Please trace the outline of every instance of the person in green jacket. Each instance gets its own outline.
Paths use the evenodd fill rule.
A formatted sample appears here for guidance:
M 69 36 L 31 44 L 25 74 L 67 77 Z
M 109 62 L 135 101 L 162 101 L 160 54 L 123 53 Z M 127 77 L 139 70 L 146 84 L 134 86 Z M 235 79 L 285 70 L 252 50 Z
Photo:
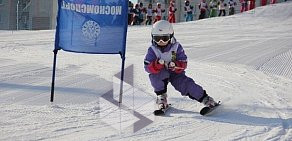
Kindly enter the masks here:
M 218 5 L 218 1 L 216 0 L 211 0 L 210 5 L 209 3 L 210 8 L 210 12 L 209 17 L 211 18 L 212 17 L 216 17 L 217 15 Z

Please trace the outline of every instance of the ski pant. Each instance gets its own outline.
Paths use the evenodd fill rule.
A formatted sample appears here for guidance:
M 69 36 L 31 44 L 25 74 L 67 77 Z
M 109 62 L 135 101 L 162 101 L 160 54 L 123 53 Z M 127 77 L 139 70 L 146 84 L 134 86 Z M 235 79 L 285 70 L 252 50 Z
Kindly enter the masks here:
M 243 12 L 248 10 L 248 8 L 247 3 L 242 3 L 241 6 L 240 12 Z
M 186 16 L 186 22 L 191 21 L 193 21 L 193 17 L 192 13 L 187 13 Z
M 163 94 L 167 92 L 167 86 L 169 82 L 170 82 L 172 86 L 184 96 L 188 96 L 192 99 L 202 102 L 203 98 L 208 95 L 206 93 L 200 85 L 196 84 L 194 80 L 191 78 L 187 76 L 186 76 L 184 70 L 182 73 L 178 74 L 175 73 L 165 69 L 161 70 L 158 74 L 150 74 L 149 77 L 152 85 L 156 94 L 159 95 Z
M 133 14 L 128 14 L 128 25 L 131 25 L 133 20 Z
M 234 15 L 235 11 L 234 7 L 231 7 L 229 10 L 229 15 Z
M 171 23 L 175 23 L 175 17 L 174 12 L 173 14 L 169 14 L 168 21 Z
M 152 23 L 152 16 L 147 16 L 146 23 L 144 24 L 148 25 L 151 25 Z
M 132 22 L 132 25 L 140 25 L 140 20 L 138 16 L 135 16 Z
M 154 20 L 154 23 L 161 20 L 163 18 L 160 16 L 156 16 Z
M 206 14 L 206 11 L 203 10 L 200 12 L 199 19 L 204 19 Z
M 222 12 L 224 17 L 226 14 L 225 10 L 226 9 L 222 10 L 219 11 L 219 15 L 217 16 L 221 16 Z
M 211 18 L 212 17 L 216 17 L 217 15 L 217 9 L 212 9 L 211 8 L 209 17 Z

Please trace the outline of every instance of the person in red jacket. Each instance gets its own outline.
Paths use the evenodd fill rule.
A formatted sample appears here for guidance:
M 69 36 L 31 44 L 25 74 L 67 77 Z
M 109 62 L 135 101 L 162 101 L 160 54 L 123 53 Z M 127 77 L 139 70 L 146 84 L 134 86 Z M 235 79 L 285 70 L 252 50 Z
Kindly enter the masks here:
M 208 3 L 207 5 L 206 0 L 201 0 L 200 4 L 199 5 L 200 12 L 199 19 L 204 19 L 206 17 L 206 13 L 208 9 Z
M 172 1 L 171 0 L 169 8 L 169 12 L 168 21 L 171 23 L 175 23 L 175 13 L 177 10 L 174 5 L 174 2 Z
M 240 12 L 243 12 L 248 10 L 248 7 L 247 0 L 240 0 L 241 5 Z

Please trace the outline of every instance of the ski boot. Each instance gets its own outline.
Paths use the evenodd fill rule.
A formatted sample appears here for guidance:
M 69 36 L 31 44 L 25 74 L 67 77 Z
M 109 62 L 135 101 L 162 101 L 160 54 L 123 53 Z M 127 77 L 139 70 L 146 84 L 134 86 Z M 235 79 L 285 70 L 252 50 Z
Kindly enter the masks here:
M 215 99 L 211 98 L 213 97 L 207 96 L 202 100 L 202 103 L 206 106 L 200 110 L 200 114 L 204 116 L 204 115 L 208 115 L 209 114 L 214 110 L 221 104 L 220 101 L 218 103 L 213 100 Z
M 165 92 L 164 94 L 158 95 L 156 101 L 157 106 L 158 104 L 158 109 L 167 109 L 168 107 L 167 99 L 167 95 Z
M 167 94 L 165 93 L 166 94 L 158 95 L 157 97 L 156 104 L 158 105 L 158 109 L 154 111 L 154 115 L 158 116 L 160 115 L 164 115 L 167 110 L 168 110 L 170 106 L 171 105 L 167 103 Z
M 210 107 L 211 108 L 217 106 L 218 104 L 219 103 L 215 102 L 213 98 L 209 96 L 206 96 L 202 101 L 202 102 L 206 107 Z

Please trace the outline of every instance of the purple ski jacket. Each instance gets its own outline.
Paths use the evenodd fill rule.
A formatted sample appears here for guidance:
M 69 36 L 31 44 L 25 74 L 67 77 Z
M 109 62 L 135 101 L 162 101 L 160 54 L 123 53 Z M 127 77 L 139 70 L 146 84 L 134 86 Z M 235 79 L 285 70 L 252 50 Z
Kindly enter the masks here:
M 170 60 L 172 59 L 172 52 L 174 51 L 176 55 L 176 60 L 174 61 L 180 61 L 187 62 L 187 57 L 184 51 L 184 50 L 179 42 L 178 43 L 174 37 L 173 38 L 170 44 L 163 48 L 157 47 L 157 45 L 156 44 L 152 42 L 152 44 L 148 49 L 148 51 L 145 57 L 144 62 L 144 67 L 146 71 L 146 72 L 151 73 L 148 69 L 147 65 L 149 65 L 149 64 L 157 59 L 161 59 L 165 61 L 168 63 L 174 60 Z

